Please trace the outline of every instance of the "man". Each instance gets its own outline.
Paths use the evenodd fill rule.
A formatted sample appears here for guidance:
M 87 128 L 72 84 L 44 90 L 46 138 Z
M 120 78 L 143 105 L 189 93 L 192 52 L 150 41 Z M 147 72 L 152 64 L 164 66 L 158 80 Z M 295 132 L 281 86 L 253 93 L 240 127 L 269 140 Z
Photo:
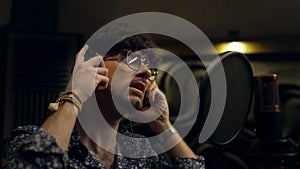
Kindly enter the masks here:
M 31 126 L 19 127 L 12 134 L 9 149 L 8 162 L 4 168 L 171 168 L 204 168 L 204 161 L 203 157 L 195 155 L 189 147 L 182 139 L 169 120 L 169 113 L 167 101 L 164 95 L 159 89 L 155 81 L 155 77 L 157 73 L 154 63 L 157 59 L 144 52 L 145 50 L 156 47 L 147 34 L 140 34 L 126 38 L 115 45 L 108 51 L 104 57 L 100 56 L 88 56 L 95 47 L 91 50 L 87 44 L 78 53 L 72 76 L 66 88 L 66 92 L 61 93 L 56 103 L 49 106 L 53 112 L 45 121 L 41 127 Z M 177 143 L 167 152 L 172 158 L 172 164 L 167 164 L 162 155 L 158 155 L 151 147 L 150 143 L 146 141 L 138 145 L 134 145 L 125 140 L 119 138 L 116 132 L 110 132 L 109 127 L 123 134 L 132 138 L 140 138 L 141 136 L 129 132 L 122 125 L 123 116 L 121 111 L 114 103 L 114 96 L 118 96 L 121 103 L 122 110 L 127 110 L 126 102 L 129 102 L 135 109 L 131 114 L 134 118 L 147 122 L 151 130 L 156 134 L 168 133 L 161 144 L 172 142 Z M 85 127 L 76 119 L 81 115 L 85 116 L 82 111 L 82 106 L 89 101 L 93 94 L 95 94 L 98 106 L 101 114 L 109 125 L 106 127 L 96 127 L 92 134 L 86 131 Z M 125 153 L 134 154 L 134 158 L 121 155 Z

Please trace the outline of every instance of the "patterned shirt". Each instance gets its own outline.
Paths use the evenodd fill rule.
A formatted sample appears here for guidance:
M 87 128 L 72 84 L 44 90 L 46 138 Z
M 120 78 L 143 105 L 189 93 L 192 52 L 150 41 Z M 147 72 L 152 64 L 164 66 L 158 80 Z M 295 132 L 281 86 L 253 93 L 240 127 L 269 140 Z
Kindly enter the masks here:
M 68 151 L 63 151 L 57 144 L 54 137 L 41 128 L 36 126 L 22 126 L 14 130 L 11 135 L 8 153 L 8 160 L 4 168 L 5 169 L 17 168 L 24 169 L 58 168 L 83 169 L 105 169 L 106 167 L 100 161 L 93 152 L 87 149 L 82 143 L 79 135 L 76 129 L 73 130 L 69 146 Z M 118 169 L 158 169 L 162 168 L 195 169 L 205 169 L 204 159 L 201 155 L 197 159 L 189 158 L 176 158 L 172 159 L 172 166 L 166 163 L 162 155 L 142 158 L 132 158 L 116 155 L 116 157 L 113 168 Z M 121 130 L 122 134 L 131 136 L 131 133 L 125 129 Z M 132 151 L 129 145 L 124 145 L 129 147 L 127 151 Z M 141 152 L 132 152 L 136 154 Z

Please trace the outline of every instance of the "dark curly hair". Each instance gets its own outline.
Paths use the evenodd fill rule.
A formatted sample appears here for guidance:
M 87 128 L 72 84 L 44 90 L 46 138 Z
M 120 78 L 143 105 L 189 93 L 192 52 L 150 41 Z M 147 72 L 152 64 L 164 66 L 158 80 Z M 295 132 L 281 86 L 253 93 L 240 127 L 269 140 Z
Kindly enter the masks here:
M 152 39 L 151 35 L 149 34 L 143 33 L 145 34 L 140 34 L 131 36 L 119 42 L 110 49 L 106 54 L 106 56 L 112 56 L 122 52 L 124 49 L 127 50 L 135 51 L 145 49 L 151 48 L 155 48 L 156 46 Z
M 94 34 L 90 38 L 87 42 L 88 46 L 89 44 L 89 49 L 86 54 L 85 57 L 86 60 L 99 54 L 103 56 L 112 56 L 121 53 L 125 50 L 129 50 L 134 51 L 151 48 L 155 48 L 157 47 L 150 33 L 142 33 L 136 34 L 136 32 L 140 32 L 142 31 L 137 31 L 132 28 L 131 28 L 126 24 L 121 23 L 116 25 L 105 30 L 99 30 Z M 121 42 L 117 40 L 122 39 Z M 105 53 L 103 52 L 108 51 Z

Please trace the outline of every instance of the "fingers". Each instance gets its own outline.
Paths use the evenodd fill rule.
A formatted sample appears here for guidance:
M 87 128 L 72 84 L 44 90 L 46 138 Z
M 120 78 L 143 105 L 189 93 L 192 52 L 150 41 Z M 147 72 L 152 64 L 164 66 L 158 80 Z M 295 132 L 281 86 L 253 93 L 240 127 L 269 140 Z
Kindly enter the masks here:
M 96 74 L 95 81 L 95 86 L 97 86 L 97 88 L 101 90 L 102 89 L 106 89 L 108 85 L 109 81 L 109 78 L 107 76 L 99 75 L 101 74 Z
M 103 89 L 107 88 L 109 81 L 108 74 L 108 70 L 105 66 L 102 56 L 96 56 L 86 61 L 85 62 L 84 56 L 86 53 L 88 49 L 88 45 L 85 45 L 78 53 L 76 56 L 76 61 L 72 74 L 72 76 L 67 87 L 68 90 L 71 90 L 77 93 L 83 100 L 83 102 L 87 100 L 94 92 L 96 88 L 97 86 L 98 88 L 99 89 Z
M 98 66 L 101 67 L 107 68 L 106 67 L 105 63 L 102 56 L 102 60 Z
M 103 61 L 103 57 L 99 55 L 97 56 L 96 56 L 92 58 L 85 62 L 87 63 L 85 64 L 92 65 L 93 67 L 97 67 L 102 65 L 102 67 L 105 67 L 105 65 Z
M 149 97 L 150 93 L 151 92 L 155 89 L 158 88 L 157 84 L 154 80 L 153 82 L 151 82 L 149 86 L 147 91 L 146 92 L 146 96 Z
M 100 68 L 96 68 L 96 73 L 104 76 L 108 76 L 108 69 L 104 67 L 105 68 L 101 67 Z
M 157 101 L 161 103 L 162 103 L 167 101 L 165 96 L 163 92 L 157 88 L 155 88 L 150 92 L 149 97 L 150 104 L 151 103 L 155 102 Z
M 102 60 L 98 66 L 101 67 L 107 68 L 106 67 L 105 63 L 102 56 L 102 59 Z M 97 55 L 101 56 L 100 54 L 96 53 Z
M 154 89 L 151 91 L 150 92 L 148 98 L 149 96 L 149 100 L 150 102 L 154 102 L 156 99 L 156 95 L 157 97 L 158 91 Z
M 102 89 L 106 89 L 108 85 L 109 81 L 109 78 L 107 77 L 108 73 L 108 69 L 107 68 L 99 67 L 101 68 L 96 68 L 95 86 L 99 86 L 97 88 L 101 90 Z
M 76 64 L 79 64 L 84 62 L 84 56 L 86 52 L 88 49 L 88 45 L 84 45 L 82 49 L 80 50 L 76 56 Z
M 84 61 L 84 56 L 87 51 L 89 47 L 88 45 L 84 45 L 82 49 L 80 50 L 76 56 L 76 60 L 75 67 L 76 68 L 83 63 L 87 65 L 92 65 L 94 67 L 106 67 L 104 62 L 103 61 L 103 57 L 101 56 L 97 53 L 96 52 L 97 56 L 94 57 L 85 62 Z

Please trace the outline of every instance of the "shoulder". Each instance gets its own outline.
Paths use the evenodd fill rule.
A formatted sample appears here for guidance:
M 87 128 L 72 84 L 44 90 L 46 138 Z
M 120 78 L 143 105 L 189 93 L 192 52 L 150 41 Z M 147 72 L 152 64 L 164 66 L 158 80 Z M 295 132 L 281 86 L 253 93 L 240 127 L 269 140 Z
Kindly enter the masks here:
M 40 127 L 33 125 L 29 125 L 27 126 L 20 126 L 13 130 L 10 136 L 10 140 L 12 140 L 17 137 L 19 137 L 31 135 L 36 132 L 40 129 Z
M 13 145 L 16 146 L 25 144 L 35 141 L 40 142 L 40 140 L 42 140 L 55 141 L 54 137 L 53 137 L 43 129 L 41 127 L 33 125 L 29 125 L 27 126 L 20 126 L 13 130 L 10 136 L 9 141 L 9 145 Z

